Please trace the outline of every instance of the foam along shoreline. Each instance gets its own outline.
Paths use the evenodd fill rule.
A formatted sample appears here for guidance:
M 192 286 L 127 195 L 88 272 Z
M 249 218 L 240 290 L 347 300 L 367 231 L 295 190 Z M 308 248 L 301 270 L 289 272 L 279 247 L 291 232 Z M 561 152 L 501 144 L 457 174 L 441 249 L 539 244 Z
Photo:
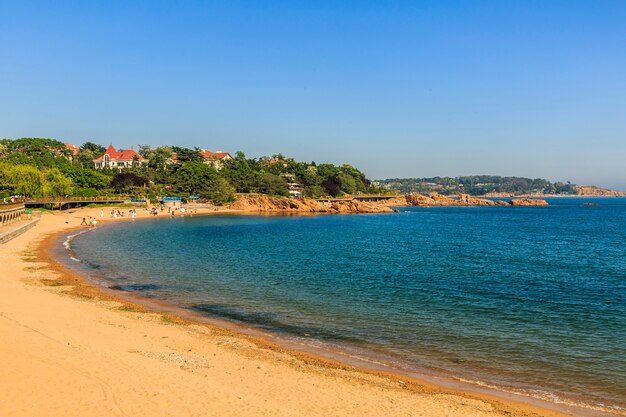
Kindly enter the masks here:
M 481 389 L 468 391 L 466 385 L 443 386 L 382 371 L 364 370 L 304 352 L 295 352 L 261 337 L 242 334 L 225 323 L 198 323 L 190 317 L 178 317 L 165 305 L 132 303 L 91 284 L 49 258 L 50 247 L 58 235 L 78 226 L 83 216 L 98 216 L 99 209 L 82 209 L 58 214 L 44 214 L 38 226 L 0 247 L 0 259 L 3 265 L 0 283 L 0 354 L 12 360 L 0 362 L 0 389 L 6 394 L 0 404 L 0 414 L 16 416 L 61 415 L 225 415 L 318 415 L 373 416 L 390 415 L 469 416 L 524 415 L 562 416 L 567 414 L 597 416 L 608 414 L 545 403 L 521 397 L 496 396 Z M 149 217 L 141 212 L 138 218 Z

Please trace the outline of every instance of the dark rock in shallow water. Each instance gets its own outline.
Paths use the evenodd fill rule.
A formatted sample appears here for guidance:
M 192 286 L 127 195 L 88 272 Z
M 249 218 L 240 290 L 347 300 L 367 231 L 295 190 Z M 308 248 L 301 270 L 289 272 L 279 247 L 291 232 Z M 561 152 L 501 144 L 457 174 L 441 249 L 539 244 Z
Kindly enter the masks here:
M 124 285 L 115 285 L 110 287 L 110 289 L 114 290 L 132 292 L 149 291 L 158 290 L 163 288 L 163 286 L 152 284 L 126 284 Z

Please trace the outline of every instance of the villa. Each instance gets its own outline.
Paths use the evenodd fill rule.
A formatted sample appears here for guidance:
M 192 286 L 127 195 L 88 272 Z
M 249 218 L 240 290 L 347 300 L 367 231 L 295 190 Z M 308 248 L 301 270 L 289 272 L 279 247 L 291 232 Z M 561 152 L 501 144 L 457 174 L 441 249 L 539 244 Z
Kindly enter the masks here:
M 79 153 L 80 149 L 78 146 L 68 143 L 64 143 L 65 147 L 70 151 L 71 151 L 72 155 L 76 155 Z
M 287 182 L 289 194 L 290 198 L 301 199 L 303 196 L 303 189 L 300 184 L 296 182 L 296 178 L 295 174 L 287 173 L 281 173 L 280 176 L 284 178 Z
M 224 161 L 231 160 L 233 159 L 231 155 L 227 152 L 217 151 L 218 152 L 213 152 L 203 149 L 199 151 L 204 160 L 204 163 L 213 166 L 216 170 L 220 170 L 223 167 Z
M 105 168 L 116 169 L 120 171 L 125 168 L 128 168 L 146 163 L 147 161 L 133 149 L 117 151 L 115 149 L 111 143 L 102 156 L 93 160 L 94 166 L 97 169 L 101 169 Z
M 217 170 L 220 170 L 223 166 L 225 161 L 232 160 L 233 158 L 230 153 L 221 151 L 213 152 L 206 149 L 201 149 L 197 151 L 202 157 L 204 163 L 211 166 Z M 173 153 L 168 163 L 181 164 L 176 153 Z

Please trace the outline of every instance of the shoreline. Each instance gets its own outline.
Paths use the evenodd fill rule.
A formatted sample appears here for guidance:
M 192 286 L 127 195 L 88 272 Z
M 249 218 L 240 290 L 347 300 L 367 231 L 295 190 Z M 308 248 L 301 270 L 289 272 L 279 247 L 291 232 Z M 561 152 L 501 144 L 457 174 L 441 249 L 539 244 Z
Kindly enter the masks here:
M 191 313 L 185 314 L 180 310 L 154 300 L 148 300 L 128 294 L 119 294 L 91 282 L 83 276 L 67 268 L 51 254 L 61 235 L 66 235 L 77 228 L 65 221 L 46 234 L 39 233 L 40 240 L 31 250 L 38 262 L 51 270 L 56 277 L 46 283 L 39 279 L 40 287 L 61 288 L 74 287 L 71 291 L 53 291 L 65 293 L 71 297 L 56 297 L 69 302 L 73 297 L 97 303 L 120 303 L 113 313 L 122 317 L 128 314 L 137 315 L 160 316 L 159 326 L 169 325 L 184 333 L 188 327 L 202 327 L 203 331 L 215 335 L 224 335 L 235 340 L 236 344 L 252 344 L 247 348 L 257 354 L 271 352 L 271 355 L 286 355 L 289 361 L 298 363 L 297 371 L 303 372 L 312 379 L 326 378 L 326 374 L 347 373 L 338 379 L 352 386 L 356 380 L 363 386 L 372 384 L 393 397 L 399 389 L 401 394 L 412 393 L 408 396 L 421 396 L 420 401 L 432 400 L 440 396 L 451 396 L 455 399 L 448 398 L 445 408 L 453 404 L 457 407 L 465 401 L 472 410 L 468 413 L 460 411 L 454 415 L 500 415 L 504 412 L 520 415 L 562 416 L 571 413 L 590 416 L 615 415 L 592 410 L 560 405 L 504 392 L 491 392 L 483 388 L 469 389 L 469 384 L 456 383 L 456 387 L 405 375 L 398 372 L 386 370 L 363 369 L 362 365 L 354 365 L 331 358 L 281 345 L 276 339 L 262 331 L 257 334 L 246 334 L 244 326 L 217 319 L 200 320 L 198 316 Z M 199 213 L 196 215 L 249 214 L 233 211 L 221 210 L 216 212 Z M 66 214 L 79 213 L 78 218 L 91 209 L 78 209 Z M 367 415 L 371 409 L 361 409 L 357 415 Z M 277 365 L 270 360 L 262 363 L 266 366 Z M 31 235 L 31 231 L 18 238 L 22 240 Z M 111 219 L 104 222 L 122 221 L 131 219 Z M 440 415 L 435 410 L 428 415 Z M 150 217 L 141 215 L 136 220 Z M 21 267 L 28 266 L 23 259 Z M 300 370 L 310 367 L 314 370 Z M 170 217 L 163 215 L 156 218 Z M 307 414 L 316 415 L 313 411 Z M 453 386 L 455 381 L 449 381 Z M 489 412 L 484 407 L 490 408 Z

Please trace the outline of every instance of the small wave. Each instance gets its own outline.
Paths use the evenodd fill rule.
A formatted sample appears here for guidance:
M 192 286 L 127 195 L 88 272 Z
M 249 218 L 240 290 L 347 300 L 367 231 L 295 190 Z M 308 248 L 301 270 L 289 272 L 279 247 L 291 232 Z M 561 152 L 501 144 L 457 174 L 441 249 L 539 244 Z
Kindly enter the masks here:
M 459 381 L 511 394 L 520 395 L 558 404 L 583 408 L 596 411 L 615 413 L 619 415 L 626 415 L 626 409 L 619 406 L 585 402 L 564 398 L 554 393 L 542 390 L 530 390 L 516 389 L 507 387 L 507 388 L 482 381 L 462 378 L 457 378 Z
M 76 233 L 67 235 L 64 242 L 63 241 L 63 246 L 66 250 L 70 259 L 76 262 L 81 262 L 81 260 L 77 258 L 75 252 L 73 251 L 72 242 L 74 238 L 82 234 L 96 229 L 86 229 Z

